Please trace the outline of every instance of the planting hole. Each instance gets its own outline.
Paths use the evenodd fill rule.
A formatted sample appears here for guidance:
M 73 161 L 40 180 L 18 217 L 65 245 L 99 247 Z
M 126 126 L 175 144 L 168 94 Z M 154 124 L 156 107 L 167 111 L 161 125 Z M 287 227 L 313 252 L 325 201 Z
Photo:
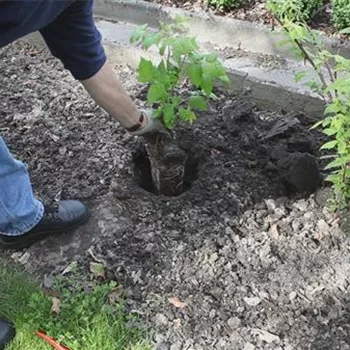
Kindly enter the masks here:
M 134 173 L 135 179 L 139 186 L 149 192 L 158 195 L 157 191 L 153 183 L 152 179 L 151 170 L 151 166 L 149 158 L 145 146 L 140 146 L 134 151 L 133 156 Z M 171 196 L 177 196 L 189 190 L 194 182 L 198 179 L 198 171 L 199 159 L 188 153 L 188 156 L 185 167 L 185 171 L 183 185 L 181 189 L 177 192 L 176 192 Z M 169 195 L 169 194 L 160 193 L 160 194 Z

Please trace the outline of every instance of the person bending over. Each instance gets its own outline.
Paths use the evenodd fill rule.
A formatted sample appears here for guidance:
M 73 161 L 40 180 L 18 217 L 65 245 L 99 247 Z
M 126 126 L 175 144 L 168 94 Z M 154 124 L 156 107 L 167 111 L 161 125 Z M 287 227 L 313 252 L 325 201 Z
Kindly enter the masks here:
M 120 123 L 130 133 L 134 135 L 144 135 L 156 131 L 158 126 L 147 112 L 139 110 L 124 90 L 107 60 L 101 41 L 101 35 L 94 24 L 93 13 L 93 0 L 0 0 L 0 47 L 4 47 L 17 39 L 35 31 L 39 31 L 53 55 L 60 59 L 76 80 L 80 81 L 86 90 L 95 101 L 99 105 Z M 57 234 L 69 231 L 76 228 L 87 221 L 89 216 L 88 209 L 83 203 L 77 200 L 70 200 L 60 201 L 57 206 L 51 207 L 45 205 L 34 196 L 26 166 L 12 156 L 0 134 L 0 249 L 19 249 L 27 247 L 35 242 L 52 234 Z M 14 330 L 10 323 L 0 318 L 0 350 L 14 338 Z

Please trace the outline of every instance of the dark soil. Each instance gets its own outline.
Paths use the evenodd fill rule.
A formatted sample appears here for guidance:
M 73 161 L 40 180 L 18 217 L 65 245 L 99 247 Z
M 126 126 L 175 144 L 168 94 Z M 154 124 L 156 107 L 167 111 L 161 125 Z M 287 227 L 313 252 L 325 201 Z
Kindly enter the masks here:
M 208 12 L 208 13 L 221 16 L 230 17 L 237 19 L 268 25 L 275 26 L 277 25 L 269 12 L 266 8 L 266 0 L 250 0 L 244 1 L 244 3 L 241 7 L 229 10 L 220 8 L 215 8 L 208 5 L 206 0 L 145 0 L 148 1 L 152 1 L 167 6 L 176 7 L 195 12 L 202 11 Z M 324 5 L 314 16 L 309 22 L 312 27 L 323 31 L 329 35 L 340 36 L 333 25 L 331 17 L 331 2 L 326 0 Z
M 35 189 L 45 201 L 60 198 L 79 198 L 85 200 L 94 200 L 110 192 L 113 181 L 127 187 L 139 197 L 149 197 L 149 193 L 143 193 L 136 183 L 131 155 L 142 151 L 143 139 L 137 140 L 122 131 L 119 125 L 94 104 L 78 84 L 73 84 L 69 73 L 63 70 L 57 61 L 45 54 L 32 55 L 29 47 L 21 47 L 21 55 L 3 57 L 1 72 L 5 89 L 1 91 L 2 108 L 0 112 L 0 126 L 2 135 L 15 155 L 28 163 Z M 168 213 L 199 205 L 205 211 L 234 214 L 264 198 L 284 196 L 287 192 L 283 177 L 271 156 L 272 149 L 283 147 L 290 154 L 298 151 L 316 154 L 320 142 L 307 131 L 314 121 L 300 115 L 300 123 L 294 125 L 286 132 L 264 141 L 260 140 L 263 134 L 271 129 L 277 117 L 258 110 L 250 103 L 242 103 L 236 98 L 221 93 L 219 101 L 212 105 L 210 113 L 201 113 L 194 127 L 181 126 L 176 135 L 177 142 L 190 156 L 197 165 L 198 179 L 184 196 L 168 202 L 164 210 Z M 154 204 L 162 206 L 162 199 L 153 196 Z
M 348 300 L 350 266 L 346 240 L 337 228 L 337 221 L 312 199 L 303 200 L 304 190 L 315 190 L 321 181 L 317 166 L 320 134 L 308 130 L 314 121 L 306 116 L 294 114 L 283 116 L 278 113 L 258 110 L 249 100 L 249 96 L 231 96 L 217 90 L 220 99 L 211 104 L 209 112 L 200 114 L 197 122 L 191 127 L 182 125 L 176 130 L 175 140 L 189 155 L 187 191 L 177 197 L 156 196 L 140 186 L 140 177 L 135 174 L 135 159 L 146 161 L 143 140 L 132 137 L 92 102 L 78 83 L 74 81 L 57 60 L 26 45 L 16 44 L 3 51 L 0 63 L 1 87 L 0 132 L 16 156 L 28 163 L 34 188 L 44 201 L 50 201 L 55 198 L 81 198 L 89 203 L 94 214 L 91 222 L 74 234 L 51 238 L 28 249 L 19 259 L 31 270 L 49 273 L 61 273 L 73 259 L 82 271 L 87 274 L 89 261 L 99 261 L 106 266 L 107 276 L 123 284 L 127 297 L 127 305 L 155 330 L 154 340 L 160 350 L 202 349 L 206 350 L 311 349 L 349 349 Z M 144 102 L 138 99 L 140 88 L 136 83 L 134 73 L 126 67 L 115 67 L 122 82 L 138 104 L 144 107 Z M 189 304 L 184 309 L 171 306 L 167 300 L 174 295 Z M 304 175 L 314 173 L 312 180 Z

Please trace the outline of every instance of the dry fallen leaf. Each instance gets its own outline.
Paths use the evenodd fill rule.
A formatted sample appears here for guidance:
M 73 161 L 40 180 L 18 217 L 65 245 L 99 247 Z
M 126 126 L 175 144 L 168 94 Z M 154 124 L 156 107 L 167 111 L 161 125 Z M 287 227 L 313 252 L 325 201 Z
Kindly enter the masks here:
M 31 49 L 29 50 L 28 51 L 27 49 L 26 54 L 30 56 L 34 56 L 38 55 L 43 51 L 42 49 L 38 50 L 39 49 Z
M 273 224 L 270 228 L 269 232 L 272 238 L 276 239 L 276 241 L 279 237 L 279 232 L 277 224 Z
M 109 302 L 111 305 L 115 305 L 123 296 L 124 294 L 123 286 L 121 285 L 118 286 L 112 289 L 108 296 Z
M 92 257 L 95 262 L 100 263 L 106 265 L 106 264 L 105 260 L 100 257 L 98 258 L 95 254 L 92 248 L 90 247 L 87 251 L 88 254 Z
M 96 278 L 101 277 L 101 278 L 105 278 L 105 269 L 104 265 L 100 263 L 90 262 L 89 268 L 90 266 L 90 271 Z
M 175 319 L 173 322 L 174 329 L 180 329 L 181 327 L 181 319 L 177 318 L 179 319 Z
M 57 315 L 60 314 L 60 308 L 61 304 L 60 299 L 59 299 L 55 297 L 52 298 L 52 303 L 51 312 L 57 314 Z
M 68 274 L 69 273 L 75 271 L 78 265 L 77 261 L 72 261 L 64 270 L 62 273 L 62 275 Z
M 280 343 L 280 337 L 267 331 L 260 329 L 254 329 L 253 328 L 252 333 L 257 335 L 261 338 L 260 339 L 268 343 L 277 342 L 275 343 Z
M 187 303 L 183 302 L 177 297 L 172 297 L 168 299 L 169 303 L 176 307 L 176 308 L 180 308 L 182 309 L 186 307 L 187 305 Z
M 30 256 L 30 253 L 26 252 L 18 259 L 18 262 L 23 265 L 27 264 L 29 260 Z

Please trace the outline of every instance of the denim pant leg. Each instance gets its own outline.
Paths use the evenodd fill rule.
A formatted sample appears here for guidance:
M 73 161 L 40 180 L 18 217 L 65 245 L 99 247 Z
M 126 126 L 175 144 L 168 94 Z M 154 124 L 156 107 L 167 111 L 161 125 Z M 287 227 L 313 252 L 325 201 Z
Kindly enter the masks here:
M 14 159 L 0 135 L 0 233 L 6 235 L 19 235 L 27 232 L 35 226 L 42 218 L 44 210 L 43 204 L 34 197 L 27 169 L 23 163 Z

